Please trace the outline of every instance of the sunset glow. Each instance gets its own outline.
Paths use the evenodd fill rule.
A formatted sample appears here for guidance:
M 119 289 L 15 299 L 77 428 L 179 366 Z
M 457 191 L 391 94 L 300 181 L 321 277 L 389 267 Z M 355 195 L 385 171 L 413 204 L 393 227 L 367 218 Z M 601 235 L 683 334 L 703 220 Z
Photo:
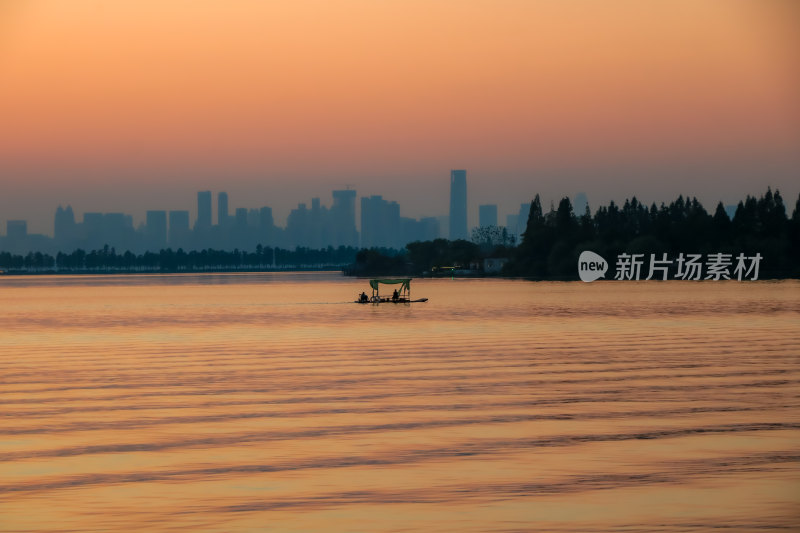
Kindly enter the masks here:
M 109 209 L 144 210 L 157 185 L 172 202 L 204 187 L 226 187 L 241 198 L 251 193 L 274 199 L 276 210 L 310 196 L 352 182 L 363 194 L 380 193 L 410 201 L 409 191 L 388 183 L 399 178 L 411 185 L 440 180 L 428 198 L 415 198 L 411 209 L 430 214 L 440 213 L 449 168 L 469 168 L 473 193 L 508 206 L 537 192 L 557 196 L 584 190 L 598 202 L 634 194 L 651 201 L 668 200 L 680 193 L 705 196 L 708 202 L 760 192 L 769 184 L 794 197 L 800 160 L 800 51 L 797 4 L 777 1 L 684 2 L 424 2 L 318 1 L 268 2 L 43 0 L 4 3 L 0 10 L 0 183 L 5 190 L 0 207 L 0 219 L 20 217 L 42 205 L 45 227 L 57 202 L 102 204 Z M 53 192 L 43 200 L 42 188 Z M 670 184 L 659 182 L 672 173 Z

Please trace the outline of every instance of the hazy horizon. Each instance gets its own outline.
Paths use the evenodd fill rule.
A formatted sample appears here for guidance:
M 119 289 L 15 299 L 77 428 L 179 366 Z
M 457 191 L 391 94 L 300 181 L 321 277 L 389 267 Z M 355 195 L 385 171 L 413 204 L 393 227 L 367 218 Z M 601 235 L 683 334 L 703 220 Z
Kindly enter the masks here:
M 4 209 L 0 214 L 0 235 L 4 235 L 6 220 L 28 220 L 28 232 L 52 236 L 55 211 L 59 207 L 72 206 L 77 222 L 81 221 L 84 212 L 122 212 L 133 216 L 134 226 L 145 222 L 146 210 L 188 210 L 192 223 L 197 217 L 197 192 L 209 189 L 212 193 L 213 222 L 217 222 L 217 192 L 227 192 L 229 197 L 229 208 L 231 215 L 239 206 L 251 209 L 267 206 L 272 208 L 276 225 L 285 226 L 288 213 L 302 202 L 310 208 L 312 198 L 320 198 L 322 206 L 332 205 L 331 191 L 351 186 L 359 196 L 381 195 L 386 200 L 400 202 L 401 215 L 414 218 L 447 216 L 449 209 L 449 183 L 430 184 L 429 190 L 436 193 L 440 198 L 427 197 L 419 203 L 408 193 L 393 194 L 398 188 L 388 188 L 382 192 L 373 186 L 363 192 L 353 182 L 339 184 L 320 180 L 317 191 L 308 186 L 307 196 L 289 199 L 289 193 L 273 194 L 265 189 L 234 187 L 221 188 L 207 187 L 172 189 L 170 194 L 155 198 L 156 187 L 112 192 L 102 188 L 73 197 L 74 201 L 62 201 L 48 205 L 35 205 L 35 194 L 30 197 L 32 208 Z M 679 196 L 696 197 L 710 213 L 721 200 L 725 206 L 735 205 L 747 196 L 761 196 L 770 186 L 773 191 L 779 190 L 784 200 L 788 217 L 792 214 L 798 194 L 787 194 L 787 190 L 798 189 L 774 187 L 769 181 L 762 188 L 745 192 L 739 197 L 727 190 L 716 198 L 713 191 L 698 195 L 689 190 L 675 192 L 672 196 L 669 190 L 662 190 L 663 196 L 654 194 L 645 195 L 633 193 L 620 196 L 605 195 L 603 201 L 585 190 L 576 190 L 559 194 L 557 185 L 547 183 L 525 195 L 514 196 L 512 192 L 501 193 L 489 191 L 477 198 L 468 172 L 469 195 L 468 200 L 469 227 L 478 226 L 478 205 L 498 204 L 498 224 L 505 225 L 506 215 L 517 214 L 521 204 L 530 202 L 536 194 L 540 195 L 545 211 L 566 195 L 573 202 L 577 193 L 586 193 L 592 211 L 613 201 L 619 205 L 634 196 L 643 204 L 668 204 Z M 7 204 L 16 204 L 12 198 L 4 198 Z M 285 203 L 278 202 L 277 198 L 287 198 Z M 356 202 L 356 211 L 360 213 L 360 203 Z M 500 198 L 506 201 L 491 201 L 490 198 Z M 360 226 L 358 215 L 355 223 Z
M 374 2 L 354 0 L 333 4 L 315 0 L 270 3 L 164 2 L 107 3 L 94 0 L 44 0 L 35 2 L 7 2 L 0 6 L 0 110 L 0 226 L 8 219 L 27 219 L 30 233 L 52 234 L 55 207 L 69 204 L 76 211 L 126 212 L 139 223 L 148 209 L 186 209 L 195 214 L 197 190 L 227 191 L 231 208 L 271 206 L 279 225 L 296 205 L 318 197 L 329 206 L 331 190 L 352 186 L 361 197 L 377 194 L 400 203 L 402 215 L 416 218 L 448 214 L 450 169 L 467 169 L 469 225 L 476 225 L 478 204 L 497 204 L 501 223 L 538 192 L 546 203 L 585 191 L 593 208 L 634 196 L 647 204 L 673 201 L 678 195 L 696 196 L 707 209 L 764 193 L 769 186 L 782 192 L 790 213 L 800 189 L 800 5 L 780 0 L 724 2 L 585 2 L 579 6 L 553 2 Z

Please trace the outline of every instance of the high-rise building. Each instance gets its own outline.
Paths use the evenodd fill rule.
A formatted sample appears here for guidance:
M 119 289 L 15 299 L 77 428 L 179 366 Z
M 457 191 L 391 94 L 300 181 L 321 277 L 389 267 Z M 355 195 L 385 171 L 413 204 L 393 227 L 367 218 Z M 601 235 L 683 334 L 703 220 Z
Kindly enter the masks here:
M 524 233 L 526 229 L 531 205 L 531 203 L 522 203 L 517 214 L 511 214 L 507 215 L 507 221 L 506 226 L 509 235 L 515 238 L 519 243 L 522 233 Z
M 277 244 L 277 228 L 275 228 L 272 211 L 270 207 L 265 206 L 259 209 L 259 222 L 258 233 L 259 242 L 263 245 L 268 245 L 273 246 Z
M 260 225 L 260 213 L 259 209 L 249 208 L 247 211 L 247 226 L 255 228 Z
M 201 191 L 197 193 L 197 217 L 195 227 L 195 229 L 206 229 L 210 227 L 212 223 L 212 197 L 210 191 Z
M 236 227 L 241 229 L 248 225 L 247 216 L 248 218 L 248 212 L 247 208 L 237 208 L 235 211 L 235 223 Z
M 439 238 L 441 234 L 439 220 L 435 217 L 424 217 L 419 220 L 421 227 L 421 234 L 418 240 L 423 241 L 430 241 Z
M 485 205 L 479 205 L 479 226 L 484 227 L 493 226 L 497 226 L 498 222 L 498 212 L 497 205 L 493 204 L 489 204 Z
M 309 229 L 307 246 L 314 249 L 320 249 L 329 244 L 330 240 L 331 229 L 328 219 L 328 212 L 327 208 L 323 208 L 319 197 L 314 197 L 311 202 L 311 209 L 308 222 Z
M 152 251 L 156 251 L 166 247 L 167 239 L 167 215 L 166 211 L 160 210 L 148 210 L 146 213 L 146 224 L 145 228 L 146 244 L 146 248 Z
M 396 248 L 401 246 L 402 236 L 402 229 L 399 205 L 396 201 L 390 202 L 385 200 L 379 195 L 370 196 L 361 198 L 361 248 L 383 247 Z
M 73 211 L 70 205 L 63 209 L 59 204 L 55 215 L 54 226 L 54 236 L 57 246 L 68 248 L 78 236 L 77 233 L 77 227 Z
M 273 228 L 274 224 L 273 216 L 271 207 L 265 207 L 260 207 L 259 214 L 259 225 L 263 228 Z
M 84 236 L 86 240 L 85 242 L 85 246 L 90 249 L 96 249 L 102 247 L 104 244 L 104 233 L 103 214 L 98 212 L 84 212 L 82 226 Z
M 516 236 L 518 226 L 519 214 L 508 214 L 506 218 L 506 227 L 509 233 Z
M 580 192 L 575 195 L 573 202 L 573 210 L 576 217 L 580 217 L 584 215 L 588 206 L 588 198 L 586 193 Z
M 467 195 L 466 170 L 451 170 L 450 189 L 449 233 L 450 240 L 463 239 L 468 239 L 467 222 Z
M 173 210 L 169 212 L 169 246 L 173 248 L 178 248 L 186 245 L 189 234 L 189 212 L 184 210 Z
M 218 225 L 223 226 L 227 225 L 229 221 L 228 194 L 225 192 L 218 192 Z
M 27 237 L 27 220 L 7 220 L 7 229 L 6 234 L 9 239 L 19 239 Z
M 335 190 L 332 192 L 333 200 L 333 204 L 330 210 L 331 245 L 336 246 L 352 246 L 354 247 L 358 245 L 358 234 L 355 223 L 355 209 L 356 191 L 348 189 L 346 190 Z
M 286 233 L 287 244 L 292 247 L 303 246 L 308 246 L 310 241 L 310 213 L 305 203 L 299 203 L 296 209 L 291 210 L 287 218 Z

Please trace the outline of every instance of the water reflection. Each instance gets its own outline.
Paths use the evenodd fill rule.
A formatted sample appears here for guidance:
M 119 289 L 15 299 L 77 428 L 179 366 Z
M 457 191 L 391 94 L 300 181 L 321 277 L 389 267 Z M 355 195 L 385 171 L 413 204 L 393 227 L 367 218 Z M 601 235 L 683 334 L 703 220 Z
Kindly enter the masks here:
M 424 305 L 349 305 L 367 283 L 333 274 L 255 274 L 4 278 L 0 282 L 0 303 L 5 311 L 0 343 L 0 530 L 106 530 L 121 529 L 280 530 L 639 531 L 794 529 L 799 528 L 800 344 L 800 283 L 536 283 L 496 280 L 417 280 L 413 294 L 430 298 Z

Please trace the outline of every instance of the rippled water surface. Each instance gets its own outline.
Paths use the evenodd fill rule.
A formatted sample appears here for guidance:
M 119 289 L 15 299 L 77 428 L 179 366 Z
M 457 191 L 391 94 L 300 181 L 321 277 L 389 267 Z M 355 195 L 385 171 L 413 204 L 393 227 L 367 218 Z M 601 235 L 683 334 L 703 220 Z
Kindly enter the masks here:
M 414 280 L 412 296 L 431 298 L 426 304 L 349 304 L 367 283 L 333 274 L 274 274 L 1 278 L 0 288 L 0 531 L 202 530 L 207 531 L 598 531 L 800 530 L 800 282 L 658 282 L 540 283 L 494 280 Z

